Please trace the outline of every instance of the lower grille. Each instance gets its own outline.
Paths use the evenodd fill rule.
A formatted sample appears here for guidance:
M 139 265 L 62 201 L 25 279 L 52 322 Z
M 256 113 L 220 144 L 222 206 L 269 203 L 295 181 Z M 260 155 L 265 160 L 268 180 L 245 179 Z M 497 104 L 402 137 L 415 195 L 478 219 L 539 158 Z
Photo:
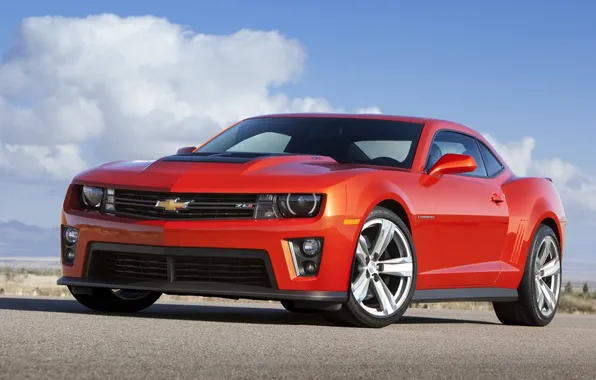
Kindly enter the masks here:
M 91 257 L 87 275 L 95 279 L 107 280 L 111 279 L 120 280 L 144 281 L 185 282 L 213 282 L 239 284 L 267 287 L 273 287 L 265 261 L 260 258 L 230 257 L 207 256 L 152 254 L 94 250 Z
M 107 252 L 95 251 L 92 264 L 93 275 L 106 276 L 125 279 L 138 280 L 168 280 L 168 261 L 166 256 L 137 254 L 133 253 L 125 253 Z

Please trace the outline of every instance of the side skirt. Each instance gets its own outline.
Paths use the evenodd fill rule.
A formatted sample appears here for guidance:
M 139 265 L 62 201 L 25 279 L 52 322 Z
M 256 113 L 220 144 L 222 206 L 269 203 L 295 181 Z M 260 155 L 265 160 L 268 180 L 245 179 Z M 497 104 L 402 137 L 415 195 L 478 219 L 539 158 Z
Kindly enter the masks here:
M 516 301 L 518 298 L 518 291 L 515 289 L 499 288 L 454 288 L 451 289 L 416 290 L 413 296 L 412 303 L 432 302 L 503 302 Z

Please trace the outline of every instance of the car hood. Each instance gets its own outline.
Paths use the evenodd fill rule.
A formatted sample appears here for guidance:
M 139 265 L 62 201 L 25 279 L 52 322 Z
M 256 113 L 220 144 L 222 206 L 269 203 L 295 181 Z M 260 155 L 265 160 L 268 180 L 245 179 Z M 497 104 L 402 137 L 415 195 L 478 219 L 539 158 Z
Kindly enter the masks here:
M 186 154 L 165 157 L 155 161 L 117 161 L 104 164 L 81 173 L 74 179 L 75 183 L 118 188 L 118 187 L 177 192 L 237 192 L 239 188 L 247 192 L 283 192 L 287 191 L 300 192 L 312 192 L 330 187 L 350 177 L 362 173 L 379 169 L 358 165 L 340 164 L 331 158 L 322 156 L 298 155 L 254 155 L 250 156 L 234 155 L 207 155 Z

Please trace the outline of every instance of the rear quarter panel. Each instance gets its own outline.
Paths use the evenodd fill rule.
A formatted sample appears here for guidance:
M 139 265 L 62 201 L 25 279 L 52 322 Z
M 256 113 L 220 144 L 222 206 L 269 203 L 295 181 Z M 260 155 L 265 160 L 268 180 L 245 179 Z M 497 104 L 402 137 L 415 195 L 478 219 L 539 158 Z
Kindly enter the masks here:
M 524 178 L 514 177 L 503 184 L 502 188 L 509 208 L 510 218 L 509 231 L 501 259 L 503 270 L 498 282 L 500 286 L 516 288 L 521 280 L 534 234 L 541 223 L 545 222 L 553 227 L 559 238 L 562 256 L 564 251 L 566 218 L 563 205 L 554 184 L 549 179 L 530 177 Z

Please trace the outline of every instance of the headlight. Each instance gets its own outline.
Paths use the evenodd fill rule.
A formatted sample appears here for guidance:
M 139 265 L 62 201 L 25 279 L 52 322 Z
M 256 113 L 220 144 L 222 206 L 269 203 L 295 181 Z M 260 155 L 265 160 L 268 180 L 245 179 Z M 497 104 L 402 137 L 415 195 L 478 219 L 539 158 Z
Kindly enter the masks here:
M 87 206 L 91 208 L 95 208 L 95 209 L 99 208 L 103 199 L 104 192 L 102 188 L 87 186 L 83 186 L 82 193 L 82 197 L 83 203 Z
M 313 217 L 318 213 L 321 203 L 321 194 L 284 194 L 277 196 L 277 204 L 279 211 L 283 217 Z

